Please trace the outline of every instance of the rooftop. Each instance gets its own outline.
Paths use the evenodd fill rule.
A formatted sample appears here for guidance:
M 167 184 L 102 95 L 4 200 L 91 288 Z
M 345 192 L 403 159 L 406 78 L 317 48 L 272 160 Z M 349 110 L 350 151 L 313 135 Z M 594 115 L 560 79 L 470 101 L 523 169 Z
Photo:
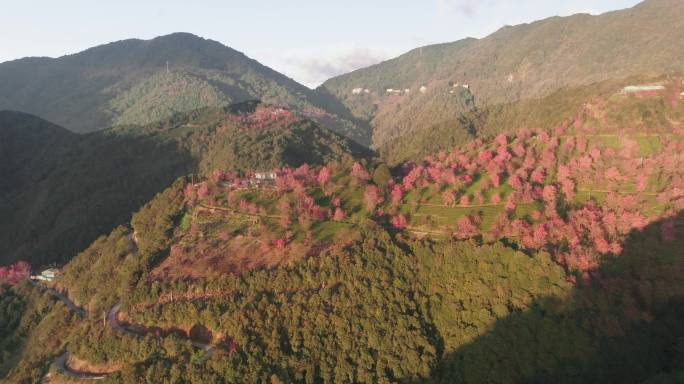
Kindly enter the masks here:
M 630 92 L 649 91 L 654 91 L 663 90 L 666 88 L 662 85 L 629 85 L 631 86 L 626 86 L 622 89 L 626 92 Z

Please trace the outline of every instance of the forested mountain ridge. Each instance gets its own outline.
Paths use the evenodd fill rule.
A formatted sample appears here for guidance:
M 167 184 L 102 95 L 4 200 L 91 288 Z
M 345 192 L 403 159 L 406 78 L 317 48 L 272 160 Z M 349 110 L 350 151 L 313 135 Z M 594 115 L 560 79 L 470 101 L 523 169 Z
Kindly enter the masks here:
M 4 219 L 0 225 L 0 254 L 4 264 L 22 258 L 38 265 L 56 261 L 65 262 L 100 235 L 129 220 L 130 214 L 180 176 L 191 173 L 210 174 L 215 168 L 241 171 L 307 163 L 317 164 L 347 156 L 367 157 L 372 154 L 363 147 L 324 128 L 311 121 L 284 108 L 249 102 L 227 108 L 211 108 L 178 114 L 160 122 L 143 126 L 124 126 L 83 135 L 74 134 L 36 117 L 16 112 L 0 112 L 0 156 L 3 160 L 3 179 L 0 190 L 0 213 Z
M 324 101 L 308 88 L 235 50 L 216 42 L 187 33 L 176 33 L 147 40 L 130 39 L 98 46 L 78 53 L 57 58 L 25 58 L 0 64 L 0 109 L 17 110 L 33 114 L 79 133 L 90 132 L 124 124 L 146 124 L 169 117 L 175 113 L 185 112 L 204 107 L 219 107 L 255 99 L 300 109 L 326 125 L 362 143 L 368 143 L 367 134 L 358 129 L 349 119 L 351 115 L 333 100 Z
M 648 0 L 633 8 L 597 16 L 579 15 L 505 28 L 489 37 L 426 47 L 373 67 L 334 79 L 313 92 L 221 45 L 188 34 L 117 42 L 61 59 L 25 59 L 51 67 L 45 96 L 36 84 L 1 76 L 11 63 L 0 64 L 0 107 L 5 80 L 18 94 L 16 100 L 41 100 L 45 112 L 64 110 L 83 128 L 81 135 L 25 112 L 0 111 L 0 350 L 0 383 L 68 383 L 96 378 L 103 383 L 225 384 L 420 383 L 452 384 L 587 383 L 664 384 L 684 382 L 684 77 L 681 66 L 682 0 Z M 68 63 L 58 69 L 65 83 L 55 82 L 55 62 Z M 367 148 L 371 135 L 378 154 Z M 42 270 L 51 262 L 59 263 L 55 270 Z
M 436 101 L 451 96 L 450 92 L 468 86 L 478 107 L 515 102 L 524 99 L 544 97 L 558 90 L 576 87 L 611 79 L 621 79 L 637 75 L 656 76 L 668 73 L 681 73 L 684 67 L 680 53 L 684 48 L 684 3 L 676 0 L 648 0 L 632 8 L 594 16 L 582 14 L 566 17 L 554 17 L 528 24 L 506 27 L 482 39 L 467 39 L 456 42 L 418 48 L 396 58 L 328 80 L 318 90 L 332 94 L 348 107 L 357 117 L 370 123 L 373 128 L 373 145 L 378 146 L 397 136 L 396 127 L 405 125 L 401 133 L 424 129 L 429 130 L 434 121 L 415 121 L 409 124 L 414 110 L 443 114 L 444 103 Z M 449 122 L 455 123 L 464 109 L 450 103 Z M 354 88 L 369 89 L 368 93 L 353 93 Z
M 257 175 L 219 169 L 199 179 L 183 176 L 143 206 L 128 223 L 101 237 L 63 267 L 55 284 L 88 313 L 82 320 L 66 314 L 63 304 L 47 305 L 35 289 L 22 282 L 4 290 L 0 310 L 18 310 L 8 323 L 3 352 L 17 363 L 2 372 L 9 382 L 38 380 L 47 372 L 62 377 L 46 364 L 69 350 L 72 366 L 107 373 L 106 381 L 130 383 L 171 380 L 194 383 L 217 382 L 433 382 L 437 383 L 600 382 L 676 382 L 684 368 L 679 342 L 684 333 L 681 301 L 684 294 L 683 231 L 684 100 L 664 94 L 647 96 L 619 95 L 589 102 L 575 116 L 550 129 L 526 128 L 452 147 L 395 168 L 342 156 L 325 164 L 275 167 L 276 180 L 261 184 Z M 260 132 L 266 122 L 296 120 L 279 107 L 256 109 L 207 125 L 218 131 L 237 120 L 245 130 Z M 141 136 L 153 131 L 171 138 L 216 119 L 211 110 L 196 117 L 130 131 Z M 40 349 L 40 335 L 56 331 L 63 337 Z M 201 132 L 196 143 L 208 144 Z
M 27 182 L 20 177 L 22 167 L 41 158 L 54 147 L 60 147 L 69 143 L 75 135 L 65 129 L 33 116 L 21 112 L 3 111 L 0 114 L 0 156 L 0 172 L 3 176 L 0 181 L 0 195 L 4 196 L 17 186 Z

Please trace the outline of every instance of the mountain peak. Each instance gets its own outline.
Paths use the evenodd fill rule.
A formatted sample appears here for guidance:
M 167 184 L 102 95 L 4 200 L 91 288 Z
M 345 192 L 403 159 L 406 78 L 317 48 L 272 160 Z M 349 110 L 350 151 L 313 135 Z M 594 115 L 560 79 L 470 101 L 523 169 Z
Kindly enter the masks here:
M 208 40 L 204 38 L 189 32 L 174 32 L 166 35 L 162 35 L 154 38 L 152 40 L 170 39 L 179 40 L 199 40 L 204 41 Z
M 147 40 L 128 39 L 97 46 L 78 53 L 53 59 L 25 59 L 10 63 L 0 64 L 0 109 L 20 110 L 34 114 L 77 132 L 88 132 L 123 124 L 144 124 L 167 117 L 175 113 L 206 107 L 218 107 L 256 99 L 271 103 L 295 106 L 315 110 L 321 109 L 311 90 L 222 43 L 185 32 L 177 32 Z
M 187 32 L 176 32 L 169 34 L 160 36 L 147 40 L 142 40 L 142 45 L 148 48 L 170 45 L 180 49 L 200 49 L 207 48 L 217 50 L 228 50 L 237 53 L 235 50 L 217 41 L 203 38 L 203 37 Z

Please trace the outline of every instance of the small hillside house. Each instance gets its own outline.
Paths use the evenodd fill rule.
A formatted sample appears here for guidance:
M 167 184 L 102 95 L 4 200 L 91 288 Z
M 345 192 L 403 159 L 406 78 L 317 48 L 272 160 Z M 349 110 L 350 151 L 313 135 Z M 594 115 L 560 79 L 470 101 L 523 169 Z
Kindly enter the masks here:
M 33 276 L 32 277 L 36 280 L 46 281 L 50 282 L 54 280 L 60 271 L 56 268 L 49 268 L 47 269 L 42 271 L 39 275 Z
M 254 174 L 254 178 L 258 180 L 275 180 L 277 176 L 275 172 L 270 171 L 268 172 L 257 172 Z
M 274 186 L 277 175 L 274 171 L 265 171 L 263 172 L 255 172 L 250 179 L 250 185 L 253 187 L 270 187 Z
M 635 85 L 625 86 L 622 90 L 622 94 L 632 94 L 642 96 L 654 96 L 665 90 L 665 86 L 656 84 L 654 85 Z

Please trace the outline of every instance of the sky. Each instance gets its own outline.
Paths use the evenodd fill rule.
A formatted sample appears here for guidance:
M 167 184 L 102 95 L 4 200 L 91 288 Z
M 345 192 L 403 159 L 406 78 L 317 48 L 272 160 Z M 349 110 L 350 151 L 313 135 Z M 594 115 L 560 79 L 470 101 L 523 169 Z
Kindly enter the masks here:
M 335 1 L 313 0 L 116 0 L 25 0 L 19 1 L 3 0 L 0 23 L 0 62 L 31 56 L 46 56 L 55 57 L 78 52 L 93 46 L 129 38 L 147 39 L 175 32 L 188 32 L 223 43 L 308 86 L 315 87 L 328 78 L 379 62 L 422 45 L 454 41 L 467 37 L 483 37 L 506 25 L 515 25 L 558 15 L 563 16 L 578 13 L 596 14 L 634 6 L 639 0 L 351 0 Z

